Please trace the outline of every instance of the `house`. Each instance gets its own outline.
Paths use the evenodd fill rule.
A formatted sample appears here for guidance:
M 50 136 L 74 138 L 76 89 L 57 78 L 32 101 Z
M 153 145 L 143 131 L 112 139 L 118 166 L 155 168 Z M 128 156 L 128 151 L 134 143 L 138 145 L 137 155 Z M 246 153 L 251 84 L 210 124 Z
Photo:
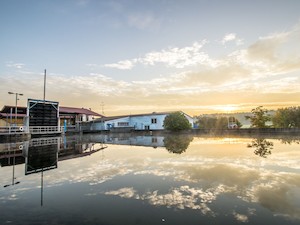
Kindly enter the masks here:
M 154 112 L 152 113 L 144 114 L 124 115 L 120 116 L 106 117 L 94 120 L 89 125 L 86 129 L 97 131 L 95 130 L 153 130 L 164 130 L 164 125 L 163 125 L 165 117 L 173 112 Z M 182 112 L 191 124 L 191 127 L 194 127 L 194 119 L 190 116 Z
M 74 125 L 78 123 L 91 121 L 96 119 L 99 118 L 103 117 L 104 116 L 95 112 L 90 109 L 83 108 L 67 107 L 59 107 L 59 111 L 60 123 L 61 125 L 65 124 L 70 125 Z
M 19 106 L 18 105 L 17 110 L 15 106 L 11 106 L 5 105 L 0 112 L 0 126 L 10 126 L 11 124 L 24 125 L 25 121 L 24 120 L 27 114 L 27 107 L 23 107 Z M 17 115 L 16 113 L 17 111 Z
M 99 118 L 103 117 L 102 115 L 95 112 L 90 109 L 83 108 L 67 107 L 60 106 L 59 108 L 59 112 L 60 124 L 62 125 L 66 124 L 67 125 L 75 125 L 78 123 L 90 121 Z M 16 109 L 15 106 L 7 106 L 5 105 L 0 112 L 0 126 L 9 126 L 13 124 L 22 125 L 26 124 L 25 123 L 25 119 L 27 115 L 27 107 L 23 107 L 19 106 L 17 108 L 17 115 L 15 112 Z

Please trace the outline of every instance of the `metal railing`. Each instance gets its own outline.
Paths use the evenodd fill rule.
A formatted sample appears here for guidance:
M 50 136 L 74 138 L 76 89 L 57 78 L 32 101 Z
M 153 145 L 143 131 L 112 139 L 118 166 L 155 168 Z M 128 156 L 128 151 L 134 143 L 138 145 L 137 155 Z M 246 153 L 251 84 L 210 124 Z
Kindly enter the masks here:
M 70 125 L 65 128 L 66 127 L 52 126 L 29 126 L 31 127 L 23 126 L 0 126 L 0 135 L 13 134 L 20 134 L 24 133 L 37 134 L 51 134 L 65 132 L 71 131 L 69 132 L 74 132 L 78 131 L 78 128 L 74 125 Z
M 77 132 L 78 131 L 78 127 L 75 125 L 69 125 L 65 126 L 61 126 L 61 131 L 66 132 Z
M 43 146 L 56 144 L 60 144 L 61 142 L 61 138 L 59 137 L 47 137 L 45 138 L 38 138 L 30 140 L 29 145 L 30 147 Z
M 48 134 L 61 133 L 61 130 L 59 126 L 33 126 L 29 127 L 29 132 L 32 134 Z
M 27 133 L 29 132 L 28 127 L 24 126 L 0 126 L 0 134 L 12 134 L 19 133 L 17 134 L 23 133 Z

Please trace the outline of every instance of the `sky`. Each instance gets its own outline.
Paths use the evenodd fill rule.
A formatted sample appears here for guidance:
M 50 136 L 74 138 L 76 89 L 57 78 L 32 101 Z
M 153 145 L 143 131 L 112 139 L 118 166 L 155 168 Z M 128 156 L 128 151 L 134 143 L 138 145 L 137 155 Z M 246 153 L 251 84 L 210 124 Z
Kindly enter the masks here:
M 46 85 L 46 100 L 58 101 L 61 106 L 89 108 L 106 116 L 181 110 L 192 116 L 208 113 L 227 112 L 246 112 L 261 105 L 268 109 L 274 109 L 300 105 L 300 1 L 294 0 L 129 0 L 0 0 L 0 109 L 4 105 L 15 105 L 15 97 L 7 92 L 22 93 L 17 104 L 25 107 L 28 99 L 43 99 L 44 81 L 44 70 L 47 70 Z

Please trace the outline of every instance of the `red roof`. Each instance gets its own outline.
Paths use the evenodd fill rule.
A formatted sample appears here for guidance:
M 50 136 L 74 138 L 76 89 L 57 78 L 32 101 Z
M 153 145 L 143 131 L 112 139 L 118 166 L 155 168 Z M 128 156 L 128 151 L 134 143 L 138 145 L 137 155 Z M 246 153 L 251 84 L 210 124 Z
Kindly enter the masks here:
M 67 107 L 61 107 L 63 106 L 59 107 L 59 111 L 60 113 L 64 113 L 69 114 L 67 113 L 78 114 L 82 114 L 96 116 L 102 117 L 102 115 L 88 109 L 83 108 Z

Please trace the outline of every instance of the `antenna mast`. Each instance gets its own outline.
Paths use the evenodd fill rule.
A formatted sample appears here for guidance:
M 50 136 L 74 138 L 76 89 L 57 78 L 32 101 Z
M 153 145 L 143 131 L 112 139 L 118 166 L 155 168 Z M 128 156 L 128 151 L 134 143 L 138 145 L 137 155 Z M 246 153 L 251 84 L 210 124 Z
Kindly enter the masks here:
M 43 100 L 45 101 L 46 85 L 46 68 L 44 71 L 44 91 Z

